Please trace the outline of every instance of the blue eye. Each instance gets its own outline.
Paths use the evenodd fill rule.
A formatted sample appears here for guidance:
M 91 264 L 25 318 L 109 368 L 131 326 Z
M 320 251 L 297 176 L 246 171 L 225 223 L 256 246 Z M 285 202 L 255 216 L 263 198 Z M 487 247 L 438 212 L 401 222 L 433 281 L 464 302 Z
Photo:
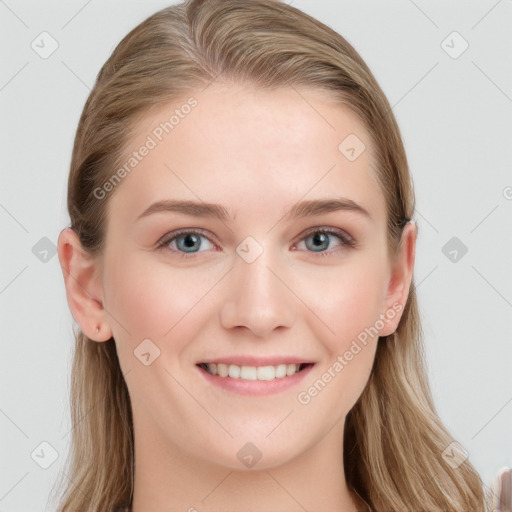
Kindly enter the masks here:
M 355 240 L 342 230 L 334 228 L 315 228 L 309 231 L 299 242 L 299 244 L 304 240 L 306 248 L 307 248 L 320 255 L 325 256 L 332 254 L 332 252 L 337 252 L 345 247 L 355 247 L 356 243 Z M 339 242 L 340 249 L 328 251 L 326 250 L 332 246 L 331 237 L 337 238 Z M 308 244 L 309 239 L 312 243 Z
M 296 246 L 304 242 L 308 252 L 312 252 L 324 256 L 331 255 L 345 248 L 356 247 L 356 241 L 349 235 L 341 229 L 325 227 L 327 228 L 315 228 L 310 230 L 299 240 L 298 244 L 294 244 L 293 249 L 295 250 Z M 186 229 L 169 233 L 158 242 L 157 249 L 167 248 L 183 257 L 190 257 L 199 252 L 204 252 L 200 250 L 204 245 L 201 241 L 205 240 L 211 245 L 210 249 L 216 245 L 207 237 L 201 231 Z M 338 246 L 341 248 L 328 251 L 331 247 L 333 238 L 338 240 Z M 311 239 L 311 243 L 307 242 Z
M 200 232 L 187 230 L 180 231 L 174 232 L 163 238 L 158 244 L 158 248 L 168 247 L 172 250 L 178 252 L 184 251 L 180 255 L 185 256 L 199 252 L 203 252 L 198 250 L 201 246 L 201 240 L 207 240 L 211 244 L 210 240 Z M 175 247 L 172 247 L 173 243 Z

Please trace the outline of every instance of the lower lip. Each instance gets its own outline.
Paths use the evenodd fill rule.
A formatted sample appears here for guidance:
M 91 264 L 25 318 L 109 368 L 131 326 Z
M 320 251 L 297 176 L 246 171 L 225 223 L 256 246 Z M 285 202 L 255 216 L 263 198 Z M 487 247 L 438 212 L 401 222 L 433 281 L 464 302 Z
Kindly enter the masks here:
M 213 375 L 200 366 L 195 366 L 207 381 L 212 384 L 225 390 L 244 395 L 248 395 L 257 396 L 275 394 L 289 389 L 295 386 L 307 376 L 315 365 L 313 363 L 302 370 L 292 375 L 267 381 L 253 380 L 246 380 L 238 378 L 225 377 L 221 377 L 217 375 Z

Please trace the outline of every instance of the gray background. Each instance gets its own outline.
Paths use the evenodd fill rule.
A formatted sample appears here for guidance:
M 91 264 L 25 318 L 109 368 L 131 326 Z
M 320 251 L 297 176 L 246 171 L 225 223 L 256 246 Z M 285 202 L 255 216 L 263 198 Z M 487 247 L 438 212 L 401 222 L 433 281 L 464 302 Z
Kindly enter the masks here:
M 441 419 L 465 449 L 486 483 L 491 486 L 500 468 L 512 464 L 512 387 L 510 383 L 512 306 L 511 239 L 512 199 L 511 144 L 512 100 L 512 4 L 510 0 L 455 1 L 397 0 L 390 2 L 322 1 L 294 0 L 292 4 L 331 26 L 349 40 L 369 65 L 390 100 L 402 131 L 416 190 L 419 233 L 415 274 L 424 328 L 431 383 Z M 72 319 L 67 306 L 61 271 L 54 251 L 59 231 L 69 223 L 64 201 L 73 138 L 80 112 L 101 65 L 126 32 L 169 1 L 30 1 L 0 0 L 2 64 L 0 69 L 1 153 L 0 224 L 1 228 L 0 295 L 2 328 L 0 420 L 1 437 L 0 512 L 47 510 L 48 492 L 65 462 L 70 430 L 68 399 L 70 364 L 73 345 Z M 39 53 L 51 50 L 52 38 L 59 44 L 55 52 L 44 59 Z M 48 442 L 59 456 L 46 470 L 40 466 L 52 463 L 52 449 L 41 442 Z M 45 30 L 51 37 L 39 35 Z

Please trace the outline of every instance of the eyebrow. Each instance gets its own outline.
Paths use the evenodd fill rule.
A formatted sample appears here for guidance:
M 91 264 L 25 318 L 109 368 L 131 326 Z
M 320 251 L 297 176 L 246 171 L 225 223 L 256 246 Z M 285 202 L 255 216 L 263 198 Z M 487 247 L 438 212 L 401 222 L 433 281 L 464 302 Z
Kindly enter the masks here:
M 224 221 L 230 218 L 229 212 L 223 205 L 187 200 L 162 200 L 152 204 L 137 217 L 137 220 L 155 213 L 166 212 L 173 212 L 198 217 L 212 217 Z M 352 211 L 360 214 L 372 220 L 371 214 L 363 207 L 350 199 L 341 197 L 336 198 L 322 199 L 301 201 L 297 203 L 285 214 L 284 219 L 289 221 L 293 219 L 319 215 L 337 211 Z

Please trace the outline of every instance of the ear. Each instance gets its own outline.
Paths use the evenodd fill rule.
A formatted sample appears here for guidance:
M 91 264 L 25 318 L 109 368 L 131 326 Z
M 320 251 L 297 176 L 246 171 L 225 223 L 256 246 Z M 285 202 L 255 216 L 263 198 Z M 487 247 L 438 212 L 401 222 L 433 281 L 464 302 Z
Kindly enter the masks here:
M 61 231 L 58 241 L 58 256 L 64 278 L 68 305 L 75 320 L 79 325 L 83 333 L 92 340 L 100 342 L 109 340 L 112 336 L 102 298 L 103 292 L 99 259 L 95 258 L 83 248 L 77 233 L 71 228 L 67 228 Z
M 384 315 L 386 320 L 384 328 L 380 332 L 380 336 L 386 336 L 395 332 L 397 328 L 408 298 L 414 266 L 416 241 L 417 237 L 417 227 L 414 221 L 409 221 L 403 228 L 400 244 L 396 255 L 392 263 L 391 274 L 384 303 Z

